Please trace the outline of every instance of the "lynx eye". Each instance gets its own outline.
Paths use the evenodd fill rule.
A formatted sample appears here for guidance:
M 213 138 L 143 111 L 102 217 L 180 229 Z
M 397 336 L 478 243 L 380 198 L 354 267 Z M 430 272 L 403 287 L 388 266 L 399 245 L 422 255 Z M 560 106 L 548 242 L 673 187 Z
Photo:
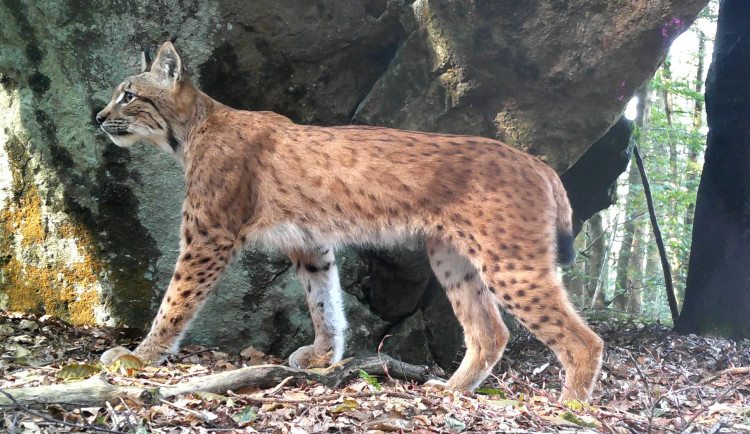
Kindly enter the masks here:
M 133 93 L 129 92 L 124 92 L 121 97 L 120 100 L 122 103 L 127 104 L 131 102 L 136 97 Z

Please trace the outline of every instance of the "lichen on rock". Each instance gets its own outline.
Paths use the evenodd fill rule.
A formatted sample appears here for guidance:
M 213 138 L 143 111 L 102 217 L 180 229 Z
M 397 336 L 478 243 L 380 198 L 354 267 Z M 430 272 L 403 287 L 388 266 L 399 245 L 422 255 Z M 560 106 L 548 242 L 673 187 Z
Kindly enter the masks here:
M 4 192 L 0 206 L 0 251 L 4 252 L 0 266 L 0 307 L 12 310 L 51 314 L 76 324 L 94 324 L 102 322 L 100 303 L 102 288 L 101 279 L 105 273 L 96 244 L 86 229 L 78 225 L 63 213 L 51 211 L 42 201 L 42 194 L 34 179 L 24 172 L 32 170 L 37 164 L 22 142 L 26 140 L 20 121 L 18 92 L 0 87 L 0 108 L 2 112 L 3 140 L 6 146 L 0 154 L 0 166 L 4 171 L 0 191 Z

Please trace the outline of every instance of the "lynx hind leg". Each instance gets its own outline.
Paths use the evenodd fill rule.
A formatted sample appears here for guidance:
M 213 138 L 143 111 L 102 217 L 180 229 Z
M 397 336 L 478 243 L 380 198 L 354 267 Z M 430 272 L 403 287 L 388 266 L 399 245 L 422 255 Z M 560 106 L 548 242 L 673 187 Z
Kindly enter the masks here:
M 473 391 L 490 374 L 492 369 L 501 357 L 509 337 L 509 332 L 502 319 L 494 295 L 489 291 L 476 267 L 465 257 L 448 244 L 436 239 L 427 239 L 428 255 L 432 269 L 445 290 L 456 316 L 463 328 L 466 347 L 466 353 L 459 367 L 444 386 L 452 389 Z
M 564 289 L 554 273 L 552 259 L 544 271 L 528 270 L 534 266 L 524 266 L 525 270 L 516 270 L 517 266 L 511 262 L 506 262 L 499 265 L 500 273 L 489 276 L 488 281 L 505 309 L 514 316 L 554 352 L 565 369 L 566 373 L 562 396 L 563 401 L 574 399 L 586 399 L 589 395 L 600 368 L 603 346 L 603 342 L 584 322 L 570 303 Z
M 289 361 L 290 366 L 297 368 L 323 367 L 340 361 L 343 355 L 345 345 L 344 340 L 344 335 L 347 325 L 345 318 L 339 276 L 332 247 L 324 247 L 306 251 L 292 251 L 289 255 L 305 293 L 315 332 L 314 345 L 305 346 L 297 350 L 290 356 Z

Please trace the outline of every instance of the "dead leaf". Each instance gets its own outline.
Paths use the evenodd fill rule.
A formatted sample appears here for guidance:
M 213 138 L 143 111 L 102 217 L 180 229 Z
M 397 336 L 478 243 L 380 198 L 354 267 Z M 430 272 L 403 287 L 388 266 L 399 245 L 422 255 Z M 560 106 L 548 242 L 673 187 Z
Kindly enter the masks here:
M 87 378 L 102 371 L 101 367 L 97 365 L 82 363 L 74 363 L 65 366 L 57 372 L 56 377 L 65 380 L 74 380 Z

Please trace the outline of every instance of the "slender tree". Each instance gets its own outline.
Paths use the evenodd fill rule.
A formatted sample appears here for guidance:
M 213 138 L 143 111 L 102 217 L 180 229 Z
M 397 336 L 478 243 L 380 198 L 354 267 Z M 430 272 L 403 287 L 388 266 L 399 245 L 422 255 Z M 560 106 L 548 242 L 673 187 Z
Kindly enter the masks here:
M 638 224 L 637 211 L 638 196 L 642 193 L 639 188 L 640 180 L 640 176 L 637 166 L 631 162 L 628 172 L 628 184 L 629 188 L 625 201 L 624 208 L 626 211 L 625 220 L 623 224 L 623 232 L 617 262 L 615 284 L 615 293 L 611 301 L 613 310 L 625 311 L 628 299 L 628 272 L 631 266 L 630 261 L 633 253 L 634 239 Z
M 597 287 L 601 287 L 603 284 L 602 280 L 606 274 L 602 271 L 605 267 L 605 251 L 606 235 L 603 229 L 601 212 L 596 214 L 589 219 L 589 225 L 590 229 L 589 236 L 589 243 L 587 247 L 589 253 L 589 277 L 587 287 L 587 299 L 592 307 L 604 307 L 605 303 L 604 291 L 597 291 Z
M 636 226 L 633 236 L 633 250 L 631 254 L 629 270 L 627 281 L 628 294 L 626 310 L 629 314 L 640 315 L 642 312 L 643 268 L 645 250 L 643 244 L 643 236 L 644 228 L 642 224 Z
M 698 37 L 698 46 L 696 75 L 694 83 L 694 89 L 696 96 L 693 100 L 694 104 L 693 111 L 693 121 L 691 134 L 698 136 L 703 125 L 703 99 L 699 96 L 703 91 L 703 78 L 705 67 L 706 46 L 707 38 L 705 34 L 700 30 L 696 28 L 696 33 Z M 698 164 L 699 148 L 692 146 L 688 152 L 688 169 L 686 175 L 686 185 L 695 185 L 699 173 Z M 689 228 L 693 223 L 693 218 L 695 205 L 692 201 L 688 204 L 685 216 L 685 226 Z

